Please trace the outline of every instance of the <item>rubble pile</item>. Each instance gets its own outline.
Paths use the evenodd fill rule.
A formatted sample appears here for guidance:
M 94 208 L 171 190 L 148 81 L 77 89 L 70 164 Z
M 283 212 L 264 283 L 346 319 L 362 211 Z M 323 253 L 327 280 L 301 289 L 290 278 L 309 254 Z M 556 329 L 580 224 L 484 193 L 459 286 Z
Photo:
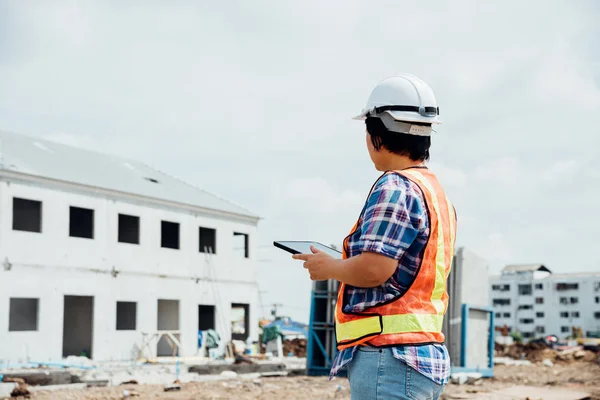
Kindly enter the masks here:
M 563 349 L 556 349 L 543 343 L 535 342 L 534 343 L 524 344 L 500 345 L 496 344 L 495 349 L 495 355 L 498 357 L 509 357 L 516 360 L 527 360 L 533 362 L 542 362 L 549 359 L 552 362 L 572 362 L 576 361 L 589 362 L 596 362 L 598 358 L 598 354 L 590 350 L 586 350 L 581 346 L 575 346 Z
M 303 358 L 306 357 L 307 351 L 307 339 L 296 339 L 289 340 L 287 339 L 283 341 L 283 353 L 286 355 L 293 353 L 294 356 Z

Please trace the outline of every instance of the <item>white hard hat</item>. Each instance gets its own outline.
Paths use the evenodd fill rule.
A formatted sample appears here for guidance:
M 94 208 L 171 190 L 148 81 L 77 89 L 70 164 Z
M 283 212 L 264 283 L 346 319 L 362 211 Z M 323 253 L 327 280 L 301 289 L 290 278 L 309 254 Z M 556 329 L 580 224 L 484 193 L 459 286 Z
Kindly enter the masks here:
M 353 119 L 362 120 L 369 116 L 382 116 L 387 114 L 393 118 L 382 118 L 388 129 L 405 133 L 411 133 L 423 135 L 429 135 L 432 129 L 418 125 L 411 125 L 410 122 L 433 124 L 440 124 L 439 109 L 433 91 L 429 85 L 415 76 L 404 73 L 382 80 L 372 91 L 366 106 L 359 115 Z M 395 129 L 387 125 L 393 125 L 397 122 Z M 414 132 L 409 132 L 412 126 Z

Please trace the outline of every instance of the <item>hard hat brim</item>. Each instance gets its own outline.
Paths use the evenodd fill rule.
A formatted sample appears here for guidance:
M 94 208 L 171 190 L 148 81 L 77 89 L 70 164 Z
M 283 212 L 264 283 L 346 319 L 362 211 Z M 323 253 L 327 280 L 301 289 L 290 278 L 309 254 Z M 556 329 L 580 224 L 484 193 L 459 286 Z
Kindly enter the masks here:
M 370 111 L 371 110 L 363 110 L 360 114 L 353 117 L 351 118 L 354 120 L 365 120 L 366 118 L 366 117 Z
M 438 116 L 432 117 L 427 117 L 417 114 L 409 112 L 397 111 L 384 111 L 393 117 L 396 121 L 414 122 L 436 124 L 441 124 L 442 122 Z M 360 114 L 352 118 L 354 120 L 365 120 L 371 110 L 363 110 Z
M 429 117 L 425 116 L 415 113 L 411 112 L 395 111 L 384 111 L 391 115 L 394 119 L 398 121 L 413 122 L 427 123 L 434 124 L 441 124 L 441 121 L 437 115 L 433 117 Z

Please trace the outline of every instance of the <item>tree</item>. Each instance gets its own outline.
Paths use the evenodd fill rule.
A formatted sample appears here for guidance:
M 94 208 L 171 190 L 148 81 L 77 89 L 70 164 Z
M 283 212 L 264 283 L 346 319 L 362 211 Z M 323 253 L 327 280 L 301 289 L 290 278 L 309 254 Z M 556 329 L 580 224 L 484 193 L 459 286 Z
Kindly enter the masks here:
M 513 332 L 510 335 L 516 343 L 522 344 L 523 338 L 521 332 L 517 331 Z

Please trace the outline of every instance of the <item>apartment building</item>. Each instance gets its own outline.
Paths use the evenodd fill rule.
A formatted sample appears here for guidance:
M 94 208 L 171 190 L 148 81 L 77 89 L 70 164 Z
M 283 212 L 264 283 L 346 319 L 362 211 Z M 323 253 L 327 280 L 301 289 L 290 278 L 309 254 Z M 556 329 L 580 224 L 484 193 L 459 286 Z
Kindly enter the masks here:
M 134 360 L 143 350 L 146 357 L 173 355 L 189 356 L 198 354 L 198 330 L 216 329 L 223 339 L 257 339 L 259 300 L 257 281 L 257 216 L 229 202 L 140 163 L 24 136 L 0 132 L 0 316 L 0 363 L 57 360 L 70 355 L 85 355 L 96 360 Z M 173 348 L 162 335 L 168 331 L 180 344 Z
M 600 272 L 592 273 L 553 274 L 546 266 L 538 264 L 536 265 L 510 265 L 505 267 L 500 275 L 490 276 L 490 300 L 495 312 L 496 331 L 505 326 L 511 331 L 519 331 L 526 340 L 552 334 L 564 339 L 571 335 L 573 327 L 581 328 L 584 334 L 589 335 L 600 331 Z

